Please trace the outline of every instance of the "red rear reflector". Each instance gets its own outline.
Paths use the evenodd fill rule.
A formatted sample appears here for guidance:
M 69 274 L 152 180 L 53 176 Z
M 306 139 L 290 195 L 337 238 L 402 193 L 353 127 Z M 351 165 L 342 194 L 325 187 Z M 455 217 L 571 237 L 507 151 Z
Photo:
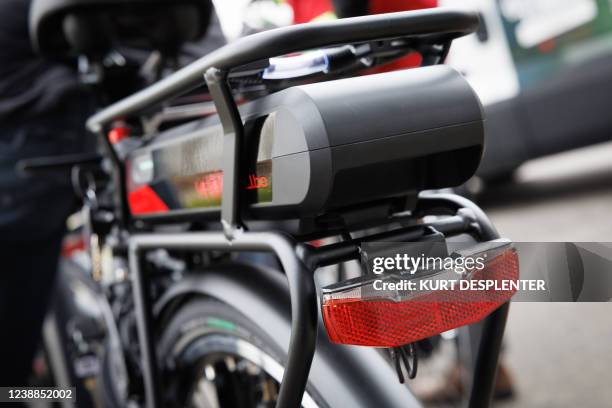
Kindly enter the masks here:
M 512 297 L 517 290 L 516 285 L 507 284 L 511 282 L 518 283 L 519 273 L 518 255 L 508 242 L 504 242 L 491 249 L 481 252 L 472 253 L 468 257 L 475 257 L 487 253 L 484 268 L 472 270 L 460 275 L 454 271 L 444 270 L 433 273 L 428 273 L 426 277 L 393 273 L 376 276 L 363 277 L 328 287 L 323 290 L 322 312 L 326 328 L 331 342 L 374 347 L 395 347 L 405 345 L 465 325 L 476 323 L 484 318 Z M 457 281 L 453 289 L 437 290 L 418 289 L 412 290 L 380 290 L 381 282 L 400 282 L 410 280 L 415 282 L 440 280 Z M 485 284 L 499 286 L 487 289 Z

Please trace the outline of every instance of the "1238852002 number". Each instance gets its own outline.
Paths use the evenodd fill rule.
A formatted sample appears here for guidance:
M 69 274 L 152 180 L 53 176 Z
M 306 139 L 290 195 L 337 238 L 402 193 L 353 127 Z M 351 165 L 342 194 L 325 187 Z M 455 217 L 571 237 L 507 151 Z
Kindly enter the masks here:
M 33 387 L 0 387 L 0 403 L 22 401 L 26 402 L 31 401 L 38 401 L 43 400 L 52 401 L 73 400 L 75 397 L 75 388 L 55 388 Z

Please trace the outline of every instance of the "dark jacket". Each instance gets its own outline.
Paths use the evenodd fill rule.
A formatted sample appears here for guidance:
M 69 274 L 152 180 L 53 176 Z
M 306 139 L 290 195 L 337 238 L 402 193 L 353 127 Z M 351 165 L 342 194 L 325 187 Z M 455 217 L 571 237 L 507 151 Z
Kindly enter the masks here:
M 17 174 L 15 167 L 20 159 L 82 152 L 91 142 L 91 136 L 87 136 L 84 127 L 84 121 L 92 111 L 92 104 L 87 92 L 78 84 L 76 72 L 70 65 L 43 59 L 34 52 L 30 42 L 28 24 L 29 0 L 1 0 L 0 6 L 0 240 L 24 240 L 42 237 L 62 227 L 66 217 L 72 208 L 74 199 L 67 181 L 47 177 L 33 178 L 24 178 Z

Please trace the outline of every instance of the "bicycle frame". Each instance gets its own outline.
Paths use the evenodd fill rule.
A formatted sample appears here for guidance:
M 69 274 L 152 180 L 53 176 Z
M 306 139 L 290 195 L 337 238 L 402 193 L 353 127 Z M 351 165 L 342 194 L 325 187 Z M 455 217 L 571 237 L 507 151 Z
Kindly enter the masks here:
M 143 250 L 155 248 L 194 250 L 269 251 L 279 258 L 289 283 L 292 323 L 288 360 L 276 407 L 299 407 L 306 385 L 315 349 L 318 322 L 317 301 L 313 273 L 318 267 L 353 259 L 358 256 L 360 240 L 352 240 L 328 247 L 309 249 L 293 237 L 280 232 L 254 232 L 243 230 L 240 216 L 244 203 L 238 188 L 242 160 L 240 147 L 244 136 L 243 124 L 228 83 L 228 77 L 232 69 L 275 55 L 282 55 L 307 49 L 386 38 L 411 36 L 429 45 L 426 57 L 437 63 L 443 60 L 453 39 L 473 31 L 479 22 L 475 14 L 456 11 L 427 10 L 423 11 L 342 20 L 337 22 L 294 26 L 265 32 L 237 41 L 199 60 L 158 83 L 103 110 L 88 121 L 88 128 L 99 135 L 109 153 L 115 167 L 115 179 L 118 190 L 117 202 L 121 203 L 118 218 L 122 227 L 129 231 L 130 219 L 123 180 L 124 166 L 104 134 L 113 120 L 137 115 L 143 111 L 206 82 L 218 112 L 224 132 L 223 164 L 224 180 L 221 213 L 223 232 L 166 233 L 138 233 L 128 236 L 129 260 L 145 389 L 146 406 L 156 408 L 162 406 L 152 327 L 152 306 L 147 289 L 149 279 L 141 267 L 140 255 Z M 508 307 L 504 305 L 484 321 L 474 365 L 472 387 L 469 400 L 470 407 L 489 406 Z M 435 225 L 442 232 L 476 232 L 483 241 L 498 238 L 497 233 L 481 210 L 469 201 L 456 196 L 420 195 L 418 210 L 425 212 L 439 206 L 457 212 L 456 216 Z M 408 227 L 385 234 L 385 238 L 406 241 L 417 237 L 414 229 Z

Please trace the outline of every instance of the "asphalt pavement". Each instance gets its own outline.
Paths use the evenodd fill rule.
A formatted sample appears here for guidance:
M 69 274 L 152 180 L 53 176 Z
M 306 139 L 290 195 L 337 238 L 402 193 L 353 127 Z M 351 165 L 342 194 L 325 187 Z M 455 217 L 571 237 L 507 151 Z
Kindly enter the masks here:
M 612 303 L 514 303 L 511 307 L 506 334 L 506 346 L 504 360 L 511 369 L 518 391 L 517 397 L 511 402 L 495 405 L 503 408 L 526 407 L 612 407 Z M 539 160 L 525 165 L 517 172 L 517 180 L 513 183 L 486 189 L 479 201 L 495 223 L 502 235 L 517 241 L 533 241 L 558 242 L 571 241 L 612 242 L 612 142 Z

